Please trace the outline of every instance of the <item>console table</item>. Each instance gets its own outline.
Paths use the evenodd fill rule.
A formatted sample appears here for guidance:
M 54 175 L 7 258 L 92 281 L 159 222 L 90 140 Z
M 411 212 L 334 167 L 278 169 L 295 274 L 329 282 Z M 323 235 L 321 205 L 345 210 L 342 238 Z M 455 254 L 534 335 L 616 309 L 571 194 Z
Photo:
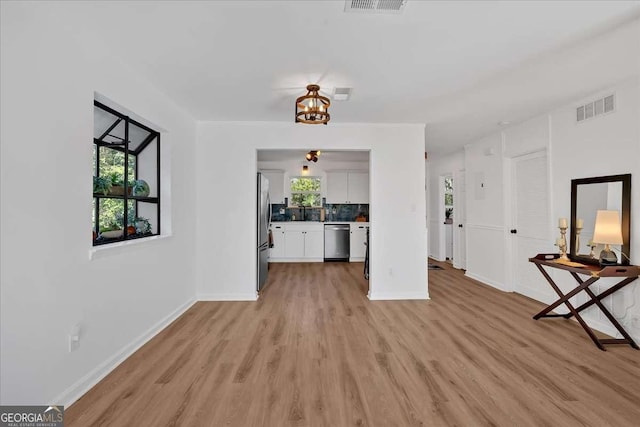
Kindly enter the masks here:
M 640 266 L 619 265 L 601 267 L 596 265 L 587 265 L 559 260 L 559 254 L 539 254 L 528 260 L 535 264 L 538 269 L 558 295 L 559 299 L 534 316 L 533 319 L 537 320 L 543 317 L 561 317 L 568 319 L 574 316 L 598 348 L 605 351 L 604 344 L 628 344 L 635 349 L 640 349 L 636 343 L 601 302 L 605 298 L 631 283 L 640 276 Z M 599 308 L 624 338 L 616 339 L 599 339 L 581 317 L 580 312 L 595 304 Z M 565 295 L 543 267 L 553 268 L 568 271 L 577 282 L 577 286 Z M 618 283 L 600 294 L 596 295 L 589 287 L 602 277 L 616 277 L 621 279 Z M 569 299 L 583 291 L 588 295 L 590 300 L 576 308 L 571 303 Z M 566 314 L 547 314 L 564 303 L 570 311 Z M 588 279 L 584 280 L 579 275 L 588 276 Z

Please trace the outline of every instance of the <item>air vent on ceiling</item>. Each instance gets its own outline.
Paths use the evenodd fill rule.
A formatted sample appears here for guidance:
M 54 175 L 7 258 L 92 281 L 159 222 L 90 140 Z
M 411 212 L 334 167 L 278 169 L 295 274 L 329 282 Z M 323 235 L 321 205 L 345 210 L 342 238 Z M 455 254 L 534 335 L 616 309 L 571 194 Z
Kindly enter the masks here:
M 577 107 L 576 112 L 576 118 L 577 122 L 581 122 L 604 114 L 609 113 L 614 111 L 614 95 L 612 94 L 581 106 Z
M 347 101 L 350 97 L 352 88 L 334 88 L 333 99 L 333 100 L 338 101 Z
M 372 13 L 393 13 L 395 14 L 402 13 L 407 2 L 407 0 L 345 0 L 345 12 Z

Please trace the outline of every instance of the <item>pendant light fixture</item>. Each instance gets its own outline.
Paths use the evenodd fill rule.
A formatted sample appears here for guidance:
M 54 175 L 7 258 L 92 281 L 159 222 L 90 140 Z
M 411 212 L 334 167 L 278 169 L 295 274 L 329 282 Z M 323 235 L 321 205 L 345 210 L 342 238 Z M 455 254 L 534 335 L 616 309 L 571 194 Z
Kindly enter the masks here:
M 302 168 L 302 175 L 308 175 L 309 171 L 309 169 L 308 165 L 303 165 Z
M 313 151 L 309 151 L 305 156 L 306 160 L 309 161 L 317 162 L 321 152 L 320 150 L 311 150 Z
M 330 104 L 330 99 L 319 94 L 320 86 L 313 84 L 307 85 L 307 94 L 297 98 L 295 109 L 296 113 L 295 120 L 296 123 L 315 124 L 322 124 L 326 125 L 330 119 L 330 115 L 328 111 Z

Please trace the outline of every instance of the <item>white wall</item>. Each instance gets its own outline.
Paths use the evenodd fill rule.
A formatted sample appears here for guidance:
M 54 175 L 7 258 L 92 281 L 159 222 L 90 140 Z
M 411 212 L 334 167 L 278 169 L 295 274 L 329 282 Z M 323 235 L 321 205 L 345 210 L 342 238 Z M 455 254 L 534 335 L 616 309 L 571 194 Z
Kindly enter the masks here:
M 503 290 L 504 276 L 503 260 L 505 255 L 504 236 L 504 196 L 503 171 L 504 163 L 502 155 L 502 134 L 498 133 L 484 138 L 465 147 L 466 193 L 466 209 L 467 275 Z
M 640 177 L 640 77 L 634 77 L 618 84 L 590 94 L 560 108 L 497 132 L 465 146 L 465 159 L 467 190 L 467 275 L 500 289 L 511 290 L 515 285 L 510 282 L 509 261 L 510 195 L 510 176 L 508 168 L 510 158 L 541 150 L 547 150 L 550 166 L 549 170 L 551 223 L 548 237 L 551 251 L 554 237 L 560 234 L 556 227 L 558 217 L 570 218 L 570 191 L 571 179 L 628 173 L 632 173 L 631 258 L 633 265 L 640 263 Z M 632 335 L 640 341 L 640 284 L 635 282 L 606 302 Z M 577 124 L 575 120 L 575 107 L 611 93 L 616 93 L 616 112 Z M 616 332 L 594 307 L 586 311 L 585 317 L 593 327 L 611 334 Z M 450 159 L 445 158 L 440 165 L 436 160 L 430 162 L 431 192 L 430 201 L 438 196 L 433 181 L 442 171 L 451 169 Z M 552 275 L 566 291 L 574 287 L 573 279 L 561 271 L 551 271 Z M 601 280 L 596 288 L 603 289 L 611 285 L 611 281 Z M 435 231 L 431 231 L 432 252 L 436 252 L 440 249 L 433 246 Z M 541 275 L 540 286 L 548 286 Z M 433 201 L 430 214 L 436 214 Z
M 552 174 L 555 184 L 552 193 L 555 217 L 570 217 L 570 179 L 632 173 L 631 216 L 631 264 L 640 265 L 640 75 L 619 84 L 588 95 L 550 113 L 551 127 Z M 640 282 L 636 281 L 604 302 L 613 309 L 613 313 L 635 339 L 640 342 Z M 602 95 L 616 93 L 616 112 L 578 123 L 575 120 L 575 108 Z M 607 333 L 615 333 L 607 319 L 596 310 L 590 309 L 586 315 L 590 324 Z M 597 290 L 611 286 L 612 280 L 602 280 L 597 285 Z M 571 277 L 566 280 L 560 279 L 566 290 L 573 286 Z
M 205 122 L 198 125 L 197 167 L 199 184 L 197 199 L 198 228 L 197 261 L 197 292 L 201 299 L 256 299 L 256 239 L 255 235 L 256 211 L 256 149 L 363 149 L 370 150 L 371 267 L 370 278 L 370 299 L 397 299 L 428 298 L 427 290 L 425 206 L 424 127 L 415 125 L 349 125 L 309 126 L 291 123 L 227 123 Z
M 64 27 L 54 23 L 46 12 L 64 7 L 34 3 L 3 2 L 1 22 L 1 201 L 2 205 L 1 330 L 0 400 L 2 404 L 68 404 L 169 318 L 187 307 L 195 296 L 194 262 L 195 150 L 195 122 L 160 92 L 112 58 L 74 38 Z M 101 253 L 99 259 L 89 260 L 91 221 L 93 107 L 94 91 L 105 95 L 162 128 L 163 166 L 172 185 L 163 187 L 163 207 L 172 220 L 173 236 Z M 80 347 L 71 354 L 68 350 L 68 334 L 75 323 L 81 323 Z

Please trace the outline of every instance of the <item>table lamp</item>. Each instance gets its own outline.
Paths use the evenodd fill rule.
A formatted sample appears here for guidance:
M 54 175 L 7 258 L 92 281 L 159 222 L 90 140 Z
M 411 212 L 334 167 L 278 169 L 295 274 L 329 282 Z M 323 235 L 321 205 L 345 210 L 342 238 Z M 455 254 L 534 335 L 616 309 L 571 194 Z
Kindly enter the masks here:
M 604 244 L 605 246 L 600 255 L 600 265 L 608 265 L 617 264 L 617 255 L 611 250 L 610 245 L 622 245 L 623 242 L 619 212 L 614 210 L 598 210 L 596 217 L 593 239 L 592 239 L 594 243 Z

